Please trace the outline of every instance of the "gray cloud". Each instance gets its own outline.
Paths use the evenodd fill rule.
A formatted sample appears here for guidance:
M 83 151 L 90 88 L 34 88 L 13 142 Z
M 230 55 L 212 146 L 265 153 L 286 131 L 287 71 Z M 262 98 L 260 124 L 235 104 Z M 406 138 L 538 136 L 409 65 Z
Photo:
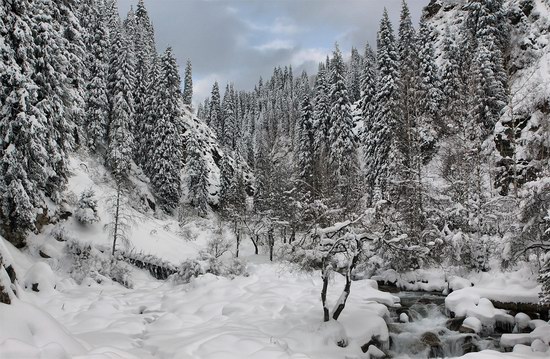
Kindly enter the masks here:
M 343 51 L 349 51 L 352 45 L 362 49 L 367 41 L 374 45 L 384 6 L 388 9 L 396 30 L 402 0 L 211 0 L 144 0 L 155 27 L 158 51 L 162 51 L 170 45 L 182 66 L 189 57 L 193 64 L 195 91 L 195 100 L 201 100 L 207 95 L 214 80 L 218 80 L 222 87 L 229 81 L 234 82 L 238 88 L 251 89 L 261 76 L 269 77 L 275 66 L 293 64 L 296 74 L 304 69 L 314 73 L 318 61 L 331 51 L 335 42 L 339 42 Z M 421 9 L 429 0 L 409 0 L 409 6 L 416 22 L 420 15 Z M 119 0 L 120 11 L 124 13 L 138 0 Z

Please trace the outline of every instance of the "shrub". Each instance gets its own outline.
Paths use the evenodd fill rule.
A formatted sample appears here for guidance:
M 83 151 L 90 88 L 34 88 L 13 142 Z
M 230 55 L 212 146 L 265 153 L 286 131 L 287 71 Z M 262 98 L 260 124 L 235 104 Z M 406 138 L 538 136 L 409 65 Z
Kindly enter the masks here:
M 97 211 L 97 201 L 95 198 L 95 192 L 91 189 L 83 191 L 80 197 L 78 203 L 78 207 L 75 212 L 75 216 L 80 223 L 87 225 L 99 221 L 99 217 Z
M 72 263 L 69 272 L 70 276 L 78 283 L 82 283 L 85 278 L 90 277 L 98 283 L 101 283 L 108 279 L 115 281 L 126 287 L 131 287 L 131 283 L 129 273 L 129 269 L 126 264 L 107 254 L 101 252 L 89 244 L 83 244 L 71 239 L 66 245 L 66 250 Z

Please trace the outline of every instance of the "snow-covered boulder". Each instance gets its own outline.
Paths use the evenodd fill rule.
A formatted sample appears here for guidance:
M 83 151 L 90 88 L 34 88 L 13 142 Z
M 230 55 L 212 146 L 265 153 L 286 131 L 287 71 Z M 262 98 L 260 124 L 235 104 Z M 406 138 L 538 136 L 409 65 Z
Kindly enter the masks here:
M 50 266 L 46 263 L 42 262 L 38 262 L 29 269 L 25 275 L 23 282 L 23 286 L 27 289 L 31 289 L 37 292 L 50 292 L 54 290 L 56 286 L 56 278 Z

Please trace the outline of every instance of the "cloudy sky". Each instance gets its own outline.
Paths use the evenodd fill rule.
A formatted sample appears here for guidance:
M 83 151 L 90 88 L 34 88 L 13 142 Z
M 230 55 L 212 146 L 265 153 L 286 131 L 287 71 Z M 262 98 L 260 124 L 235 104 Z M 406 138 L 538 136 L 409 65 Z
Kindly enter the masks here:
M 318 62 L 322 61 L 338 41 L 344 53 L 348 53 L 353 45 L 361 50 L 368 41 L 375 47 L 376 33 L 383 10 L 386 6 L 396 29 L 402 0 L 144 0 L 155 28 L 157 49 L 162 52 L 168 45 L 172 47 L 180 65 L 184 65 L 187 58 L 191 60 L 193 67 L 195 101 L 200 101 L 209 95 L 213 82 L 217 80 L 223 88 L 227 82 L 233 82 L 240 89 L 252 89 L 260 77 L 268 78 L 275 66 L 291 64 L 296 75 L 304 69 L 311 74 L 315 72 Z M 422 8 L 429 0 L 408 0 L 415 24 L 419 19 Z M 118 0 L 121 13 L 125 14 L 138 0 Z

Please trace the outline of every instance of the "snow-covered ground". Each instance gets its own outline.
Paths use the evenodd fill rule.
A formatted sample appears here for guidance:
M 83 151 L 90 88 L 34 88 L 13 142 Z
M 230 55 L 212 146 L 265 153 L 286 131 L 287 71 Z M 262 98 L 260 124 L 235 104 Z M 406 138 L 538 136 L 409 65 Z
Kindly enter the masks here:
M 349 303 L 340 320 L 341 326 L 334 323 L 322 324 L 322 312 L 319 298 L 321 283 L 319 273 L 307 274 L 291 271 L 283 265 L 262 263 L 262 256 L 256 262 L 249 265 L 250 276 L 236 278 L 232 280 L 207 274 L 186 285 L 175 285 L 169 282 L 156 281 L 140 270 L 133 271 L 134 289 L 127 289 L 117 284 L 76 285 L 72 280 L 50 273 L 43 281 L 52 282 L 55 288 L 37 293 L 19 288 L 20 299 L 12 305 L 0 304 L 0 316 L 5 324 L 0 327 L 0 352 L 3 358 L 83 357 L 90 358 L 113 357 L 170 358 L 333 358 L 362 355 L 361 348 L 373 335 L 387 341 L 388 333 L 384 318 L 388 319 L 388 310 L 384 304 L 393 304 L 398 298 L 375 289 L 376 283 L 369 280 L 355 282 Z M 343 279 L 339 277 L 334 280 L 329 299 L 335 302 L 343 285 Z M 28 257 L 11 247 L 10 253 L 15 253 L 18 263 L 32 264 Z M 344 335 L 341 331 L 346 331 L 350 341 L 347 348 L 340 348 L 335 343 Z

